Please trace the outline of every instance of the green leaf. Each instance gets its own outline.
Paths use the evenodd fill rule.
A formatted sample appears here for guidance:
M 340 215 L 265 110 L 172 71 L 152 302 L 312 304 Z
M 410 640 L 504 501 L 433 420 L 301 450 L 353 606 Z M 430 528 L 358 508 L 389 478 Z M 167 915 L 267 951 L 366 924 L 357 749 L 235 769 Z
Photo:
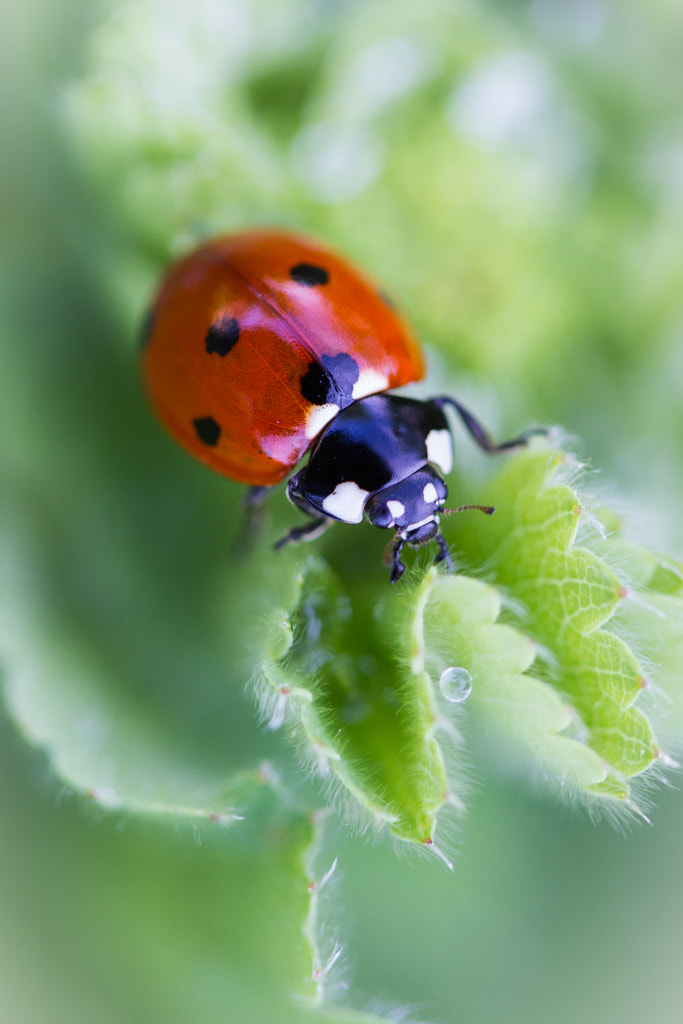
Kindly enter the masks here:
M 140 589 L 128 594 L 130 614 L 114 615 L 103 576 L 121 538 L 110 532 L 107 551 L 91 552 L 93 558 L 78 580 L 56 554 L 74 541 L 72 524 L 61 527 L 6 501 L 0 519 L 4 573 L 2 628 L 0 638 L 3 654 L 5 703 L 27 740 L 46 749 L 54 770 L 67 786 L 80 790 L 104 807 L 195 818 L 208 817 L 228 823 L 241 817 L 242 793 L 254 756 L 244 760 L 238 745 L 231 752 L 230 719 L 222 714 L 224 736 L 212 736 L 200 723 L 209 708 L 188 709 L 188 700 L 209 701 L 218 671 L 234 690 L 235 674 L 206 657 L 194 665 L 194 693 L 187 689 L 193 677 L 181 670 L 177 681 L 165 663 L 157 676 L 155 647 L 166 638 L 166 655 L 172 650 L 166 630 L 172 628 L 172 604 L 163 611 L 159 601 L 145 623 L 139 618 L 146 603 Z M 117 552 L 124 565 L 130 553 L 124 541 Z M 81 603 L 89 588 L 93 588 L 90 608 Z M 232 712 L 244 701 L 239 687 Z M 160 581 L 146 580 L 153 594 Z M 95 599 L 98 582 L 103 588 Z
M 467 720 L 495 740 L 497 761 L 501 753 L 570 798 L 607 810 L 621 806 L 642 813 L 639 791 L 632 781 L 657 764 L 670 763 L 659 747 L 647 710 L 644 672 L 632 648 L 649 644 L 648 656 L 680 665 L 682 600 L 668 593 L 644 597 L 643 586 L 610 569 L 625 545 L 617 536 L 578 543 L 578 529 L 593 521 L 578 490 L 563 481 L 578 470 L 567 454 L 542 448 L 512 456 L 472 500 L 493 501 L 498 508 L 492 520 L 463 514 L 447 526 L 463 565 L 485 573 L 487 580 L 415 569 L 409 581 L 392 588 L 367 573 L 359 583 L 356 566 L 340 565 L 335 575 L 320 561 L 301 554 L 301 589 L 287 653 L 264 661 L 259 682 L 263 712 L 272 729 L 287 721 L 301 757 L 314 768 L 337 795 L 347 816 L 387 827 L 401 839 L 433 845 L 440 809 L 461 806 L 463 783 L 457 753 L 464 725 L 459 708 L 471 684 Z M 667 590 L 674 588 L 675 573 L 654 560 L 647 575 Z M 668 628 L 655 634 L 646 607 L 660 607 L 663 600 L 673 604 L 662 616 Z M 632 609 L 627 631 L 616 612 Z M 465 682 L 466 692 L 452 688 L 453 681 Z
M 431 684 L 419 660 L 421 623 L 415 614 L 416 589 L 409 586 L 392 594 L 393 599 L 376 603 L 378 596 L 385 597 L 386 580 L 380 589 L 370 586 L 352 602 L 342 590 L 338 579 L 317 559 L 305 561 L 301 593 L 292 633 L 292 646 L 283 659 L 263 661 L 260 683 L 264 715 L 275 728 L 287 717 L 303 755 L 343 799 L 346 814 L 353 818 L 361 811 L 378 827 L 386 823 L 398 837 L 431 844 L 436 811 L 443 801 L 447 784 L 442 752 L 435 736 L 435 708 Z M 417 656 L 405 659 L 404 633 Z
M 328 889 L 331 864 L 323 862 L 318 848 L 325 822 L 294 810 L 267 779 L 253 777 L 242 790 L 251 811 L 249 818 L 228 831 L 215 821 L 193 821 L 192 828 L 140 815 L 111 814 L 94 816 L 81 800 L 46 801 L 30 779 L 36 773 L 36 757 L 20 746 L 4 719 L 0 723 L 0 800 L 5 828 L 0 860 L 3 911 L 0 936 L 3 953 L 3 1012 L 14 1022 L 156 1020 L 184 1024 L 189 1017 L 210 1024 L 236 1019 L 252 1024 L 270 1020 L 291 1024 L 316 1024 L 334 1020 L 346 1024 L 380 1024 L 388 1018 L 340 1009 L 326 999 L 327 988 L 334 986 L 340 948 L 321 905 Z
M 583 509 L 581 496 L 561 478 L 576 474 L 576 466 L 561 452 L 536 451 L 512 459 L 497 479 L 486 485 L 486 498 L 497 506 L 494 530 L 479 530 L 463 518 L 458 524 L 456 539 L 471 564 L 473 560 L 485 566 L 488 576 L 512 598 L 522 603 L 523 614 L 516 624 L 552 657 L 534 671 L 568 702 L 576 716 L 573 728 L 586 732 L 580 741 L 602 760 L 606 776 L 585 787 L 587 791 L 628 800 L 632 794 L 628 781 L 655 763 L 660 755 L 651 723 L 639 703 L 645 683 L 642 669 L 629 644 L 620 635 L 615 614 L 629 598 L 629 591 L 609 566 L 609 547 L 605 550 L 607 560 L 577 540 Z
M 609 555 L 619 564 L 627 568 L 630 586 L 629 595 L 631 599 L 623 602 L 615 617 L 617 625 L 626 636 L 637 636 L 639 656 L 646 668 L 643 682 L 672 713 L 670 720 L 663 723 L 664 730 L 674 728 L 677 736 L 683 727 L 683 566 L 675 560 L 661 557 L 632 542 L 627 542 L 617 537 L 609 540 Z
M 425 638 L 426 652 L 435 680 L 453 664 L 467 671 L 472 681 L 472 697 L 467 709 L 514 755 L 524 751 L 529 768 L 550 782 L 566 787 L 572 792 L 591 789 L 605 780 L 609 768 L 592 749 L 570 735 L 577 725 L 577 716 L 571 705 L 557 690 L 534 675 L 532 667 L 536 659 L 537 647 L 529 636 L 499 621 L 502 604 L 500 593 L 482 582 L 463 576 L 432 578 L 428 605 L 428 625 Z

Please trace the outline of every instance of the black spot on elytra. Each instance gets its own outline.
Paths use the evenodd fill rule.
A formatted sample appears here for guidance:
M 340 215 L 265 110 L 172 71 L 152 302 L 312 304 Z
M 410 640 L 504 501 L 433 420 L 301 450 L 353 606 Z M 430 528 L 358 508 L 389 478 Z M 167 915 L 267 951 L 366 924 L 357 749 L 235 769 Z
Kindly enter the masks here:
M 198 438 L 206 445 L 212 447 L 216 446 L 220 438 L 221 430 L 220 426 L 212 416 L 196 418 L 192 421 Z
M 320 266 L 302 262 L 292 267 L 289 272 L 291 277 L 296 283 L 311 287 L 328 284 L 329 279 L 329 275 L 326 269 Z
M 393 310 L 397 308 L 395 302 L 391 296 L 387 292 L 382 289 L 378 292 L 379 296 L 382 301 L 388 308 Z
M 144 316 L 140 325 L 139 340 L 139 345 L 140 349 L 144 349 L 149 343 L 154 325 L 155 315 L 156 311 L 153 305 L 147 311 Z
M 347 353 L 341 353 L 335 356 L 325 355 L 320 358 L 324 368 L 332 379 L 336 387 L 344 396 L 352 398 L 353 388 L 359 377 L 359 368 L 352 356 Z
M 208 354 L 215 353 L 222 357 L 226 356 L 238 341 L 240 333 L 239 322 L 233 317 L 223 315 L 211 324 L 205 338 L 205 346 Z
M 311 362 L 305 374 L 301 379 L 301 394 L 308 401 L 315 405 L 325 405 L 334 393 L 334 384 L 322 366 L 316 362 Z

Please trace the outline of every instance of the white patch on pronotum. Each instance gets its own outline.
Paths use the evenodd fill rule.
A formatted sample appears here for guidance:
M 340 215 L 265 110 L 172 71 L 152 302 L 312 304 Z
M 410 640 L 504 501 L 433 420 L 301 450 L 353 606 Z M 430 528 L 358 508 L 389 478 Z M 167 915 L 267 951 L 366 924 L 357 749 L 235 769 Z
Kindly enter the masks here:
M 445 474 L 451 472 L 453 460 L 451 435 L 449 429 L 434 429 L 429 432 L 426 439 L 426 443 L 428 460 L 438 465 Z
M 425 503 L 432 504 L 438 500 L 438 494 L 433 482 L 429 482 L 424 486 L 423 493 L 423 499 Z
M 352 389 L 352 397 L 356 400 L 372 394 L 387 390 L 389 385 L 389 381 L 385 375 L 373 368 L 365 368 L 360 372 L 359 377 Z
M 320 406 L 312 406 L 309 410 L 306 416 L 305 431 L 306 437 L 310 440 L 316 437 L 325 426 L 339 413 L 340 409 L 338 405 L 331 403 L 327 403 Z
M 327 514 L 344 522 L 351 523 L 360 523 L 363 518 L 364 504 L 370 492 L 361 488 L 354 481 L 345 481 L 338 484 L 332 493 L 323 500 L 322 507 Z
M 386 504 L 394 522 L 406 513 L 405 507 L 403 503 L 397 500 L 389 500 Z

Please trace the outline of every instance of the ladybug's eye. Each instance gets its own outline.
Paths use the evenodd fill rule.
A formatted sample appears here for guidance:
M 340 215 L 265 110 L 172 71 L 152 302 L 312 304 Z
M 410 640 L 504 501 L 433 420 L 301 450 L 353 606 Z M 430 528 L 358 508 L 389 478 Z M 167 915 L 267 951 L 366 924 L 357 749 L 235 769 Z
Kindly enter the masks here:
M 388 528 L 393 525 L 394 521 L 392 514 L 386 505 L 379 505 L 369 510 L 369 518 L 372 524 L 380 528 Z

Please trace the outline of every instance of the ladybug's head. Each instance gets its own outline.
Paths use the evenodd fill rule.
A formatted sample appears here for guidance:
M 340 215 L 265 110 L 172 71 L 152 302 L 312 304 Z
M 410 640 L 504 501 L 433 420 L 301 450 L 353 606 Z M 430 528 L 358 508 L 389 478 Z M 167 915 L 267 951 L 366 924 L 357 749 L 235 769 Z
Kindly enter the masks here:
M 435 469 L 428 465 L 394 485 L 376 492 L 367 500 L 364 513 L 371 523 L 381 528 L 395 528 L 396 534 L 387 560 L 391 565 L 391 583 L 398 581 L 406 570 L 399 557 L 402 549 L 406 544 L 416 547 L 434 540 L 438 545 L 439 550 L 435 560 L 445 563 L 449 571 L 453 571 L 453 564 L 446 542 L 439 530 L 440 515 L 472 509 L 476 509 L 490 515 L 494 510 L 491 506 L 467 505 L 454 509 L 444 509 L 447 493 L 446 484 Z
M 433 540 L 437 542 L 440 548 L 436 561 L 445 561 L 450 570 L 452 563 L 445 542 L 439 531 L 439 515 L 446 501 L 447 489 L 445 482 L 432 466 L 427 465 L 398 483 L 374 493 L 366 502 L 365 513 L 370 522 L 381 528 L 394 528 L 396 532 L 389 559 L 391 566 L 391 583 L 396 582 L 403 574 L 406 568 L 398 556 L 406 543 L 412 546 L 419 546 Z
M 418 545 L 430 540 L 438 533 L 439 512 L 445 503 L 447 495 L 446 484 L 437 471 L 427 464 L 408 477 L 393 485 L 374 492 L 365 505 L 365 515 L 372 524 L 381 528 L 394 528 L 407 543 Z

